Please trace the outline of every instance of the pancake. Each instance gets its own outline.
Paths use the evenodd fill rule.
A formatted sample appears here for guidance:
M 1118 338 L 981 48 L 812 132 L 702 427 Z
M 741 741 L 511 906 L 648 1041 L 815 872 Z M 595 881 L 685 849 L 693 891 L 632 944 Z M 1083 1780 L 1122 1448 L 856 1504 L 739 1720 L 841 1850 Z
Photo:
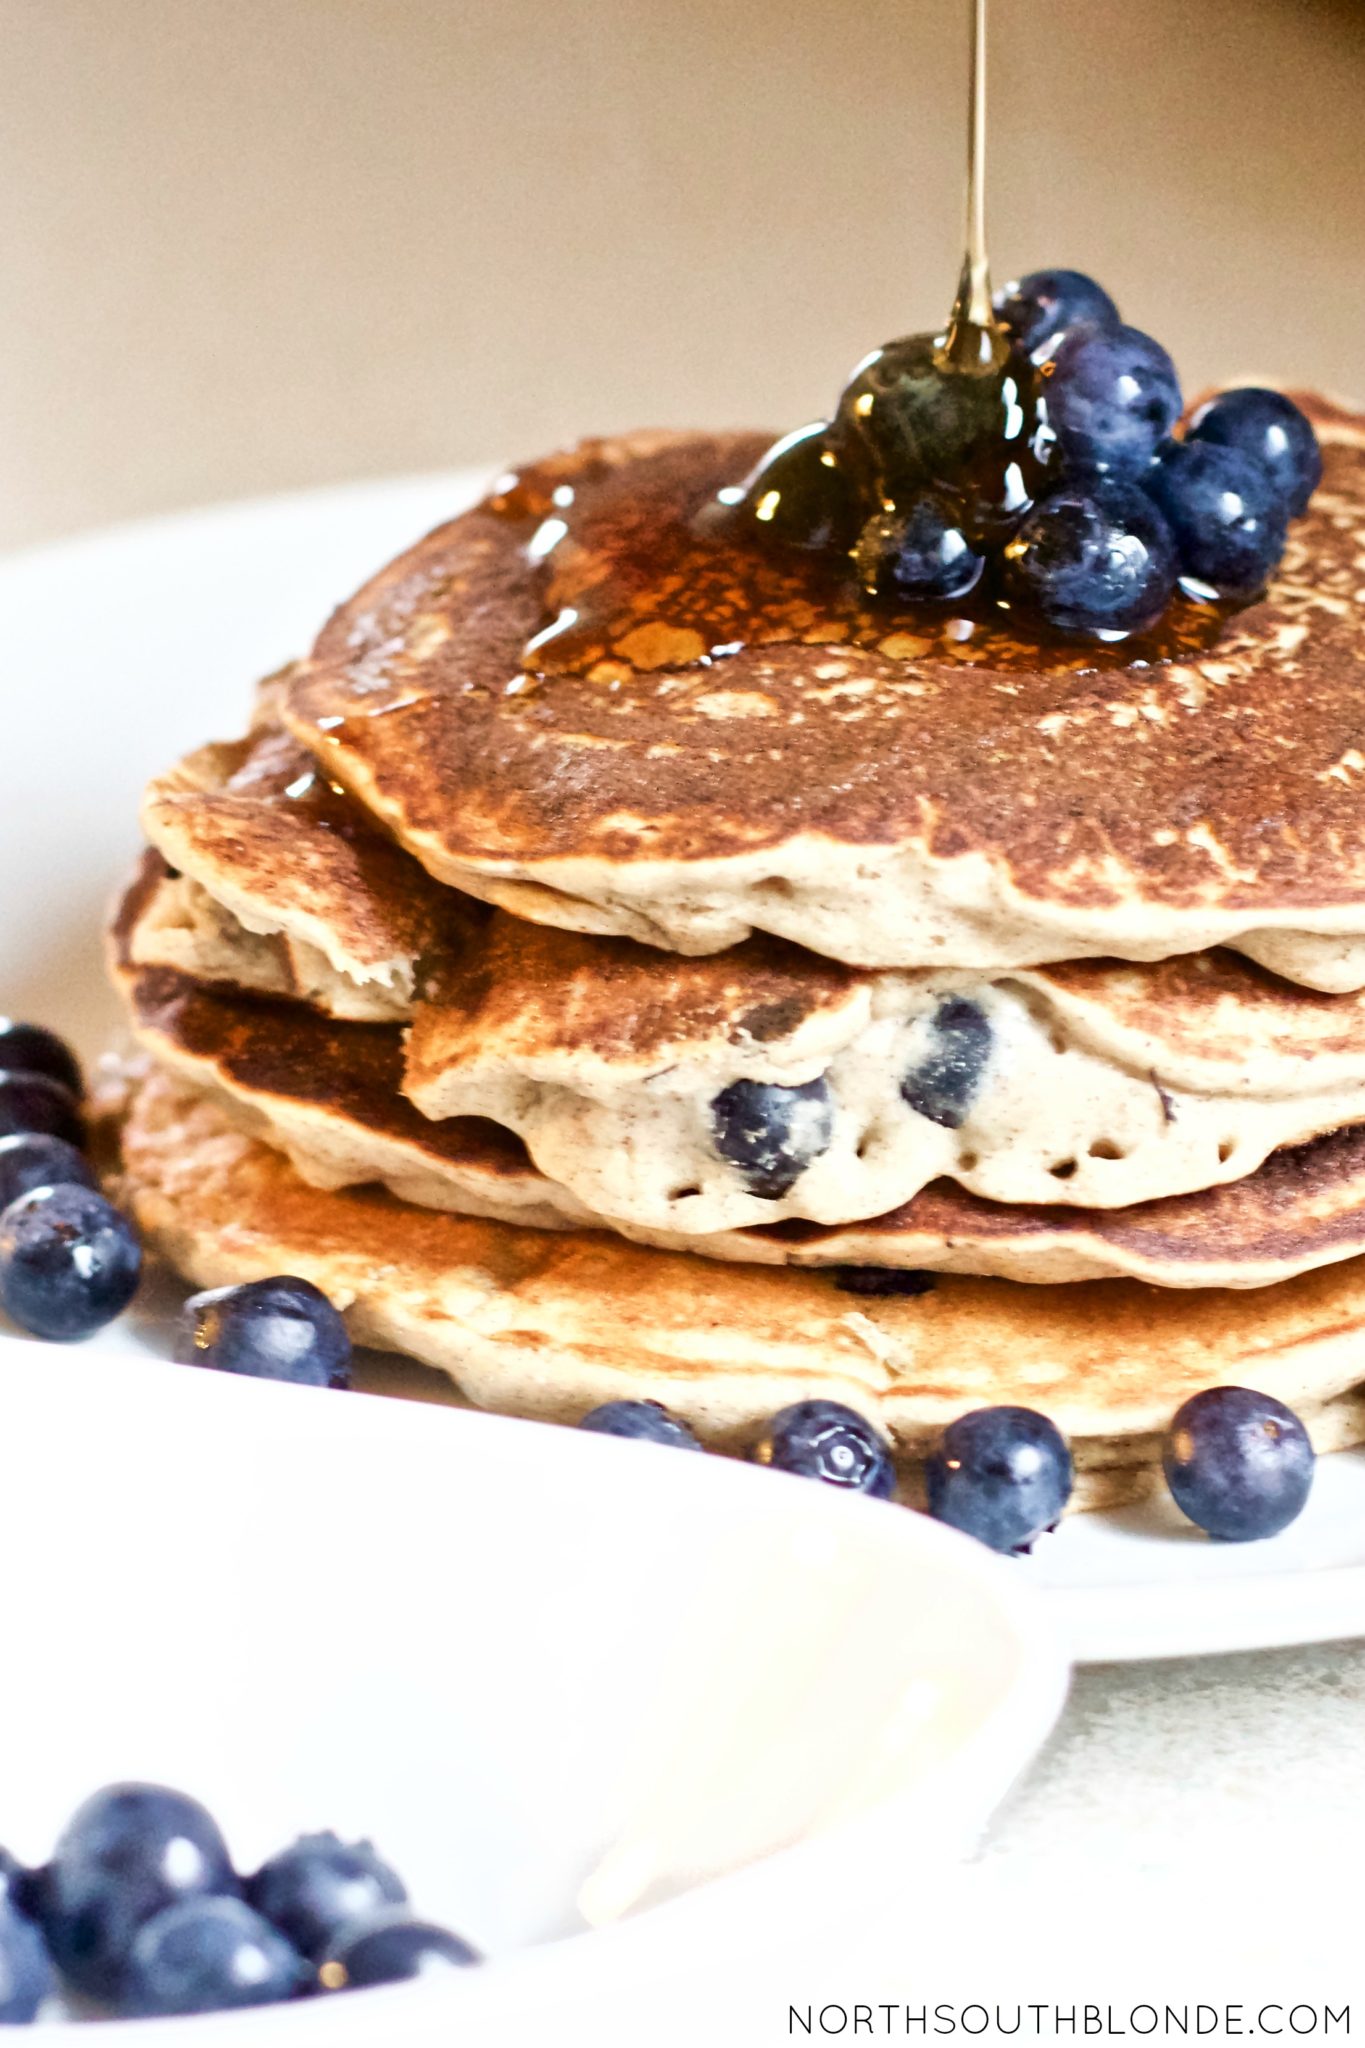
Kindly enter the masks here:
M 145 831 L 176 876 L 142 935 L 142 964 L 184 967 L 192 962 L 210 978 L 312 1001 L 336 1017 L 392 1022 L 410 1012 L 421 956 L 441 944 L 455 944 L 476 913 L 468 900 L 438 886 L 353 804 L 338 796 L 311 758 L 276 725 L 261 724 L 243 741 L 205 746 L 149 785 L 141 811 Z M 224 912 L 257 944 L 236 958 Z
M 1250 1173 L 1273 1150 L 1365 1117 L 1365 998 L 1311 994 L 1224 950 L 1146 966 L 1085 962 L 991 978 L 940 969 L 908 974 L 850 969 L 761 934 L 718 956 L 682 959 L 626 940 L 584 937 L 497 914 L 437 886 L 396 847 L 359 866 L 349 850 L 366 839 L 359 807 L 327 791 L 324 830 L 308 795 L 301 877 L 291 875 L 287 850 L 307 773 L 294 743 L 267 729 L 239 748 L 206 750 L 234 758 L 231 858 L 219 837 L 221 796 L 181 769 L 171 775 L 177 851 L 233 903 L 250 894 L 258 922 L 273 916 L 276 934 L 249 932 L 199 879 L 166 873 L 141 910 L 130 938 L 132 960 L 249 992 L 298 997 L 341 1019 L 415 1019 L 405 1089 L 427 1116 L 488 1116 L 520 1134 L 540 1167 L 592 1212 L 626 1224 L 696 1234 L 798 1218 L 833 1224 L 884 1214 L 943 1174 L 989 1201 L 1117 1207 L 1208 1187 Z M 760 1188 L 718 1135 L 714 1106 L 737 1083 L 820 1090 L 813 1156 Z M 390 984 L 358 982 L 329 963 L 356 954 L 355 932 L 403 933 L 411 887 L 427 951 L 403 954 Z M 959 1047 L 952 1100 L 927 1098 L 914 1077 L 942 1068 L 945 1042 Z
M 830 1227 L 797 1221 L 696 1235 L 616 1222 L 617 1233 L 646 1245 L 687 1249 L 726 1263 L 955 1272 L 1047 1285 L 1124 1274 L 1165 1288 L 1259 1288 L 1365 1253 L 1365 1125 L 1275 1153 L 1255 1174 L 1217 1190 L 1110 1211 L 1002 1205 L 975 1198 L 947 1179 L 933 1183 L 900 1208 L 870 1222 Z M 139 889 L 133 888 L 116 931 L 114 969 L 141 1045 L 180 1080 L 211 1096 L 234 1124 L 285 1152 L 303 1179 L 323 1188 L 378 1182 L 417 1206 L 557 1228 L 596 1219 L 570 1190 L 539 1174 L 515 1137 L 478 1117 L 430 1123 L 397 1093 L 403 1054 L 396 1028 L 334 1024 L 294 1005 L 231 998 L 164 970 L 135 969 L 127 959 L 126 930 L 136 919 Z
M 463 1117 L 432 1125 L 399 1093 L 404 1054 L 397 1027 L 333 1022 L 293 1003 L 238 998 L 207 988 L 172 970 L 135 966 L 129 945 L 142 907 L 161 882 L 158 858 L 149 855 L 121 905 L 111 939 L 111 968 L 139 1044 L 182 1082 L 215 1099 L 237 1127 L 259 1136 L 284 1153 L 312 1185 L 325 1188 L 381 1180 L 397 1195 L 414 1203 L 553 1229 L 586 1216 L 580 1204 L 539 1175 L 515 1136 L 487 1119 Z
M 535 468 L 409 550 L 337 611 L 283 693 L 290 729 L 436 877 L 531 919 L 706 954 L 764 929 L 854 965 L 1002 969 L 1092 956 L 1147 960 L 1229 944 L 1288 978 L 1335 993 L 1365 987 L 1365 813 L 1359 707 L 1364 645 L 1365 419 L 1325 400 L 1301 397 L 1324 442 L 1325 478 L 1265 600 L 1239 614 L 1206 653 L 1176 635 L 1177 658 L 1147 665 L 1140 644 L 1029 652 L 997 625 L 955 640 L 955 626 L 862 611 L 856 594 L 795 556 L 764 555 L 697 538 L 692 520 L 765 446 L 766 436 L 657 436 L 593 443 Z
M 1365 1119 L 1365 999 L 1311 994 L 1224 950 L 1139 968 L 1111 963 L 985 978 L 969 971 L 853 971 L 763 936 L 712 958 L 670 958 L 632 941 L 563 933 L 500 914 L 422 990 L 409 1040 L 405 1092 L 430 1117 L 483 1113 L 519 1133 L 540 1169 L 617 1225 L 702 1234 L 798 1218 L 831 1225 L 884 1214 L 945 1175 L 988 1202 L 1115 1209 L 1243 1179 L 1276 1150 Z
M 553 1234 L 422 1211 L 373 1190 L 327 1192 L 306 1186 L 278 1153 L 237 1131 L 214 1105 L 158 1074 L 135 1090 L 123 1127 L 123 1196 L 150 1242 L 191 1282 L 208 1287 L 289 1271 L 315 1282 L 344 1312 L 357 1341 L 409 1354 L 448 1373 L 472 1402 L 516 1414 L 573 1422 L 596 1402 L 621 1396 L 661 1399 L 718 1448 L 744 1449 L 771 1412 L 791 1400 L 823 1396 L 848 1402 L 886 1430 L 901 1457 L 917 1457 L 952 1417 L 984 1403 L 1021 1402 L 1045 1412 L 1076 1444 L 1082 1466 L 1151 1462 L 1157 1436 L 1186 1397 L 1207 1386 L 1229 1382 L 1260 1388 L 1313 1417 L 1365 1377 L 1365 1261 L 1302 1277 L 1257 1298 L 1211 1290 L 1177 1298 L 1132 1282 L 1021 1290 L 999 1281 L 948 1279 L 913 1300 L 856 1300 L 823 1275 L 728 1270 L 682 1255 L 643 1250 L 597 1232 Z M 1358 1440 L 1361 1410 L 1346 1402 L 1331 1427 L 1336 1442 Z

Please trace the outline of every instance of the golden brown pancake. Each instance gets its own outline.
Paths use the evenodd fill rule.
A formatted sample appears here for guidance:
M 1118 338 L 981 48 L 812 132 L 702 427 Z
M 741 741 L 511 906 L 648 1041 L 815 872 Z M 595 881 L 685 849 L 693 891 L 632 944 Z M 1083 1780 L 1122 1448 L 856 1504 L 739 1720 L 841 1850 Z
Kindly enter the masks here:
M 1328 401 L 1302 397 L 1324 441 L 1325 479 L 1265 600 L 1235 617 L 1215 647 L 1166 660 L 1140 665 L 1140 646 L 1028 653 L 995 626 L 955 642 L 951 626 L 864 612 L 848 589 L 791 557 L 762 557 L 695 536 L 693 518 L 749 465 L 764 436 L 685 436 L 593 443 L 541 466 L 404 554 L 337 612 L 284 692 L 290 728 L 438 878 L 543 922 L 625 934 L 688 953 L 721 949 L 758 927 L 859 965 L 1001 967 L 1096 956 L 1154 959 L 1229 943 L 1293 979 L 1332 991 L 1365 986 L 1365 834 L 1359 718 L 1365 632 L 1359 559 L 1365 528 L 1365 421 Z M 571 610 L 578 625 L 544 637 Z
M 145 964 L 180 964 L 194 938 L 201 954 L 231 936 L 215 925 L 214 905 L 227 912 L 255 939 L 251 985 L 316 1001 L 336 1015 L 382 1021 L 409 1013 L 420 959 L 441 944 L 456 942 L 478 913 L 468 899 L 441 888 L 356 806 L 333 788 L 308 754 L 277 725 L 261 724 L 243 741 L 205 746 L 150 785 L 143 803 L 143 827 L 178 879 L 146 944 L 160 954 Z M 229 955 L 222 972 L 234 971 Z
M 1257 1172 L 1219 1189 L 1111 1211 L 984 1202 L 947 1179 L 935 1182 L 898 1209 L 870 1222 L 829 1228 L 798 1221 L 698 1234 L 615 1223 L 619 1233 L 644 1244 L 689 1249 L 727 1263 L 821 1267 L 853 1265 L 985 1275 L 1044 1285 L 1126 1274 L 1162 1288 L 1259 1288 L 1365 1253 L 1365 1125 L 1275 1153 Z M 552 1228 L 592 1219 L 594 1213 L 567 1188 L 537 1172 L 520 1143 L 496 1124 L 474 1117 L 431 1123 L 401 1097 L 402 1043 L 394 1027 L 338 1025 L 294 1005 L 233 998 L 165 970 L 136 970 L 126 947 L 144 893 L 156 881 L 153 857 L 126 898 L 114 938 L 114 971 L 142 1045 L 183 1081 L 214 1096 L 234 1121 L 286 1152 L 307 1181 L 329 1187 L 377 1181 L 419 1206 L 504 1218 Z
M 1228 1381 L 1265 1390 L 1312 1417 L 1365 1376 L 1365 1261 L 1304 1276 L 1260 1297 L 1212 1291 L 1177 1297 L 1129 1281 L 1021 1290 L 1001 1281 L 949 1279 L 911 1300 L 858 1300 L 821 1275 L 746 1271 L 630 1246 L 604 1233 L 553 1234 L 422 1211 L 373 1190 L 325 1192 L 305 1185 L 277 1153 L 234 1129 L 216 1106 L 156 1075 L 136 1089 L 123 1128 L 124 1196 L 151 1243 L 193 1283 L 218 1286 L 289 1271 L 315 1282 L 346 1314 L 355 1338 L 439 1366 L 473 1402 L 517 1414 L 574 1422 L 594 1403 L 624 1395 L 661 1400 L 720 1448 L 744 1449 L 767 1417 L 788 1401 L 818 1396 L 845 1401 L 878 1422 L 903 1456 L 917 1456 L 952 1417 L 985 1403 L 1018 1402 L 1046 1412 L 1077 1445 L 1083 1465 L 1151 1459 L 1155 1437 L 1186 1397 Z M 1363 1417 L 1349 1405 L 1328 1440 L 1356 1440 Z

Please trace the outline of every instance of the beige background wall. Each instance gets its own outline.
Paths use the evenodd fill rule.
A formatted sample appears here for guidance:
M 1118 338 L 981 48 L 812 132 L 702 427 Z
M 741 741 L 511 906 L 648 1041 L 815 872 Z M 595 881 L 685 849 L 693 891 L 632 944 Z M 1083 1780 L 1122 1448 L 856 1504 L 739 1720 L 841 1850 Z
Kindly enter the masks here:
M 866 345 L 942 317 L 957 261 L 966 0 L 19 0 L 0 0 L 0 545 L 205 498 L 526 452 L 576 431 L 650 421 L 791 422 L 820 410 Z M 1259 369 L 1365 392 L 1365 15 L 1342 0 L 995 0 L 992 222 L 999 274 L 1053 260 L 1095 268 L 1134 318 L 1172 346 L 1191 386 L 1222 373 Z

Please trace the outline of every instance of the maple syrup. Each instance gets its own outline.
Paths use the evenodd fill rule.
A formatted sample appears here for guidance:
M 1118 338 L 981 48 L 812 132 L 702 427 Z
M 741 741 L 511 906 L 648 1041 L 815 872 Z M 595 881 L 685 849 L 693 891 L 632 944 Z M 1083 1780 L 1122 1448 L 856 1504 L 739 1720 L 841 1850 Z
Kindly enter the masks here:
M 1218 637 L 1225 610 L 1180 594 L 1153 629 L 1076 643 L 1014 618 L 989 572 L 963 597 L 924 603 L 888 602 L 865 541 L 927 488 L 946 495 L 965 543 L 983 553 L 1000 547 L 1056 473 L 1055 445 L 1047 422 L 1046 371 L 1015 346 L 993 307 L 985 227 L 987 0 L 972 0 L 965 253 L 955 304 L 942 333 L 900 338 L 871 353 L 854 372 L 832 420 L 801 428 L 771 446 L 746 481 L 683 503 L 648 487 L 648 463 L 603 468 L 586 493 L 557 480 L 556 460 L 502 481 L 489 505 L 502 516 L 534 523 L 527 552 L 545 567 L 546 622 L 525 646 L 523 678 L 582 673 L 619 688 L 631 673 L 715 662 L 746 647 L 782 642 L 833 643 L 876 649 L 894 658 L 943 658 L 1004 669 L 1095 669 L 1153 663 L 1203 652 Z

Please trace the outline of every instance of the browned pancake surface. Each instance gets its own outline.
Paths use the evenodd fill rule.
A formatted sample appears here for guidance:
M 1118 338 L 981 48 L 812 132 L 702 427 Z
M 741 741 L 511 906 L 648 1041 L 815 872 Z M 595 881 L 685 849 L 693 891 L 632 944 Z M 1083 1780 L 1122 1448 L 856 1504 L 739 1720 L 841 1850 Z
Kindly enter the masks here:
M 1157 907 L 1324 911 L 1365 898 L 1365 804 L 1361 803 L 1362 533 L 1365 529 L 1365 461 L 1358 417 L 1305 399 L 1325 437 L 1325 480 L 1266 600 L 1238 616 L 1210 654 L 1161 666 L 1093 668 L 1095 654 L 1066 649 L 1050 665 L 994 666 L 989 633 L 950 658 L 938 650 L 908 659 L 850 643 L 861 631 L 844 596 L 814 593 L 804 570 L 781 564 L 753 573 L 770 604 L 775 638 L 701 665 L 667 666 L 669 642 L 637 608 L 609 616 L 601 672 L 534 677 L 521 652 L 565 597 L 591 597 L 591 564 L 571 554 L 549 571 L 525 552 L 557 478 L 572 480 L 575 528 L 585 552 L 608 551 L 624 523 L 648 524 L 661 561 L 680 556 L 695 513 L 750 463 L 764 437 L 706 436 L 589 446 L 496 507 L 491 501 L 421 541 L 337 612 L 289 690 L 287 715 L 298 734 L 325 750 L 339 775 L 452 863 L 485 867 L 587 856 L 605 863 L 688 862 L 779 847 L 797 837 L 854 846 L 917 844 L 937 860 L 983 853 L 1027 900 L 1095 909 L 1138 900 Z

